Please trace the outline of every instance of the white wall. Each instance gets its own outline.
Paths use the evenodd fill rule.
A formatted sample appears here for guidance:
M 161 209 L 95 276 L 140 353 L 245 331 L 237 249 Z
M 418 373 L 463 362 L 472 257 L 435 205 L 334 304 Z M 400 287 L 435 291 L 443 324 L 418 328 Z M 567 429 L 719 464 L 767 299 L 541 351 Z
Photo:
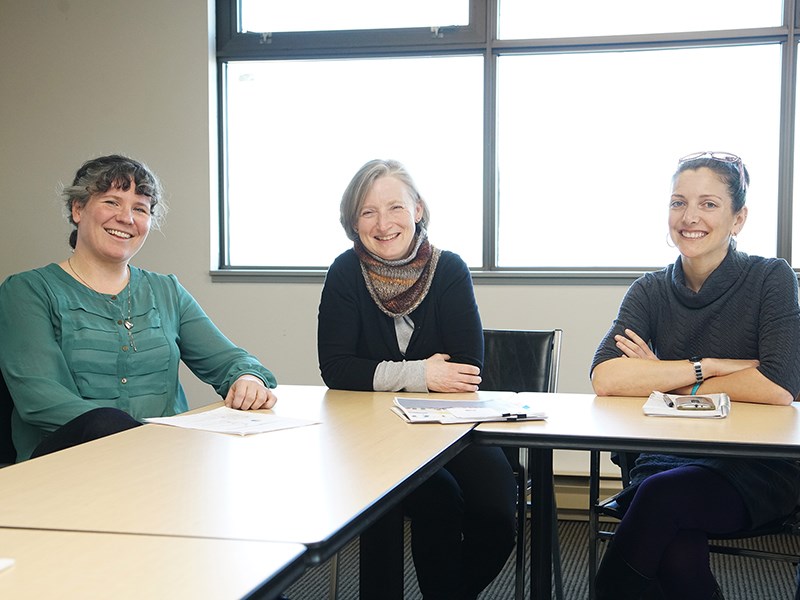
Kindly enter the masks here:
M 0 277 L 67 257 L 67 226 L 62 218 L 55 187 L 59 181 L 69 181 L 84 159 L 111 152 L 125 153 L 145 161 L 163 178 L 171 208 L 163 233 L 154 232 L 134 263 L 150 270 L 176 273 L 228 337 L 260 357 L 284 384 L 321 384 L 316 363 L 316 313 L 321 284 L 212 283 L 209 274 L 212 252 L 212 215 L 216 208 L 213 51 L 213 0 L 0 0 L 0 227 Z M 564 340 L 560 391 L 589 393 L 588 368 L 594 349 L 615 314 L 625 286 L 478 285 L 476 293 L 486 328 L 564 328 Z M 184 380 L 192 404 L 200 405 L 212 400 L 211 391 L 189 377 Z M 597 240 L 571 240 L 565 223 L 565 242 L 589 246 Z M 275 223 L 264 224 L 264 241 Z

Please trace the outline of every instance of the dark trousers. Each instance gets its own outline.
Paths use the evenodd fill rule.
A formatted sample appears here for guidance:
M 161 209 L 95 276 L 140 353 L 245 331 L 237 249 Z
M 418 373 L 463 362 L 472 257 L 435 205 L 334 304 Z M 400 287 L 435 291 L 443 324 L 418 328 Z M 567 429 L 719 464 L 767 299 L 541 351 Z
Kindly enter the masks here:
M 51 453 L 142 425 L 142 424 L 123 411 L 115 408 L 107 407 L 101 407 L 89 411 L 77 417 L 55 430 L 37 446 L 30 458 L 33 458 Z
M 480 593 L 501 571 L 515 543 L 516 519 L 516 482 L 508 460 L 500 448 L 469 446 L 428 479 L 407 497 L 402 506 L 403 511 L 411 520 L 411 539 L 412 553 L 420 589 L 425 600 L 474 600 Z M 364 600 L 402 598 L 402 577 L 399 581 L 399 595 L 389 594 L 388 590 L 398 587 L 398 564 L 402 576 L 402 512 L 395 509 L 361 536 L 361 558 L 360 597 Z
M 712 470 L 697 466 L 682 466 L 650 476 L 641 483 L 615 534 L 613 543 L 627 564 L 647 578 L 656 578 L 666 597 L 687 600 L 708 600 L 718 585 L 710 569 L 708 533 L 731 533 L 749 528 L 749 516 L 740 494 L 726 479 Z

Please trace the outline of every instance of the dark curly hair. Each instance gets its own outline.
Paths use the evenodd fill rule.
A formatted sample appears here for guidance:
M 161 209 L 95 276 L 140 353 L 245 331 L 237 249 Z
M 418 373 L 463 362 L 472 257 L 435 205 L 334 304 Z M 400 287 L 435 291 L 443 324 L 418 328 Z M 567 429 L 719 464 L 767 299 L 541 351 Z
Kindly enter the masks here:
M 92 196 L 104 193 L 113 188 L 128 191 L 133 184 L 136 195 L 149 196 L 153 228 L 158 229 L 163 221 L 167 208 L 162 197 L 163 192 L 160 182 L 154 173 L 143 163 L 121 155 L 108 155 L 86 161 L 77 172 L 71 185 L 63 187 L 61 195 L 65 205 L 67 218 L 74 228 L 69 237 L 69 245 L 75 250 L 77 239 L 77 226 L 72 215 L 72 209 L 76 205 L 83 208 Z

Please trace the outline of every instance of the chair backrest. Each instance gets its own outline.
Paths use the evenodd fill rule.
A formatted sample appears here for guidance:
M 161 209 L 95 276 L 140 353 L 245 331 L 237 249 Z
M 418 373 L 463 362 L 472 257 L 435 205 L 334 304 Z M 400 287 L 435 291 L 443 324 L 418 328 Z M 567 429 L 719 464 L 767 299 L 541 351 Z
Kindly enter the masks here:
M 0 466 L 11 464 L 16 462 L 16 451 L 13 444 L 11 434 L 11 415 L 14 407 L 13 400 L 4 379 L 0 373 Z
M 630 484 L 631 478 L 630 473 L 634 466 L 639 453 L 635 452 L 611 452 L 611 461 L 620 467 L 622 485 L 625 487 Z
M 484 390 L 523 392 L 556 392 L 557 387 L 560 357 L 562 329 L 544 330 L 506 330 L 484 329 L 484 366 L 481 373 L 482 381 L 479 387 Z

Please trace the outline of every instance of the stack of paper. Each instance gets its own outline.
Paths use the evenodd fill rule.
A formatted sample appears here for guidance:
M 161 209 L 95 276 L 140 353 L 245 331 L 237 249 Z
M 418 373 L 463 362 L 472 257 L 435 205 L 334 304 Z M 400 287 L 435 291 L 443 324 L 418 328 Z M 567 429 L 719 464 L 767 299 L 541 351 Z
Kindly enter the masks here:
M 668 394 L 657 391 L 653 391 L 643 406 L 644 414 L 650 416 L 684 417 L 691 418 L 724 418 L 729 414 L 731 405 L 728 395 L 724 393 L 696 395 L 684 395 Z

